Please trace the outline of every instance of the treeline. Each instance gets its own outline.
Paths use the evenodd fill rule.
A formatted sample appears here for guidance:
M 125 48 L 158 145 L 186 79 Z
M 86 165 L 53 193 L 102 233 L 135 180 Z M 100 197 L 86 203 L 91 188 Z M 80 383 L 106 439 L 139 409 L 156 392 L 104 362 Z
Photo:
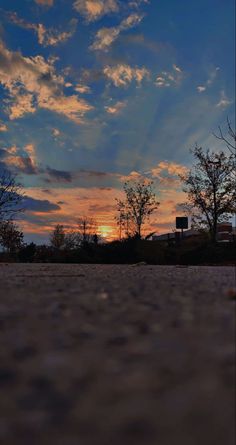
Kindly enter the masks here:
M 23 246 L 18 250 L 14 252 L 9 252 L 5 251 L 0 253 L 0 262 L 45 263 L 65 263 L 108 264 L 146 264 L 173 265 L 177 264 L 181 265 L 214 264 L 236 265 L 236 243 L 219 243 L 213 244 L 210 240 L 207 233 L 202 233 L 199 237 L 187 238 L 180 242 L 154 241 L 148 241 L 143 239 L 131 238 L 103 244 L 88 243 L 74 249 L 56 249 L 50 245 L 37 245 L 33 243 Z

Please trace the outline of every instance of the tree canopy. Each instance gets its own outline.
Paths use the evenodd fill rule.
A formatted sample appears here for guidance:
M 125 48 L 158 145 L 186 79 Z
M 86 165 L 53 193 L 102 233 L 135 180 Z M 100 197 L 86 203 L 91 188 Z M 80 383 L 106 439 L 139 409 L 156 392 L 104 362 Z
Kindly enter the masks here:
M 232 174 L 234 167 L 234 159 L 233 155 L 227 156 L 223 151 L 215 152 L 208 150 L 204 152 L 203 149 L 196 146 L 193 151 L 193 155 L 196 161 L 195 165 L 190 169 L 186 175 L 180 176 L 184 185 L 184 190 L 187 194 L 188 198 L 187 204 L 192 208 L 193 221 L 199 225 L 208 227 L 212 240 L 216 241 L 217 228 L 217 224 L 224 220 L 228 220 L 236 208 L 236 190 L 232 178 Z

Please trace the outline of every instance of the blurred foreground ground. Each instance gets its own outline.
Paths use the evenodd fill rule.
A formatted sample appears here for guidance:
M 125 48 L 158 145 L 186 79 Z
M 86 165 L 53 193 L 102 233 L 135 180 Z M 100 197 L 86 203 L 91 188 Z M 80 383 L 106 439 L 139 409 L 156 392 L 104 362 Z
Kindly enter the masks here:
M 145 445 L 235 445 L 235 303 L 233 295 L 236 282 L 235 267 L 116 266 L 90 265 L 0 264 L 0 443 L 12 445 Z

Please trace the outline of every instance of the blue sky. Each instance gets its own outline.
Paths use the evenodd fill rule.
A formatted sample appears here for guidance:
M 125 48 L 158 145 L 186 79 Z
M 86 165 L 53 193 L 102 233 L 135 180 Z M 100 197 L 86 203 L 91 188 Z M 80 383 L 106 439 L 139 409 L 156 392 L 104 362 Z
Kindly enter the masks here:
M 234 0 L 158 0 L 0 0 L 0 95 L 1 99 L 0 122 L 0 166 L 18 174 L 29 197 L 28 208 L 21 223 L 29 239 L 46 239 L 54 223 L 65 222 L 68 228 L 75 223 L 75 214 L 94 213 L 94 199 L 102 234 L 114 232 L 114 197 L 119 195 L 124 180 L 139 175 L 147 175 L 153 178 L 162 203 L 154 225 L 157 231 L 170 230 L 176 205 L 183 195 L 177 193 L 177 173 L 192 163 L 189 150 L 196 142 L 204 147 L 219 148 L 219 144 L 212 135 L 219 124 L 224 127 L 227 115 L 234 121 L 235 97 L 234 21 L 235 9 Z M 33 200 L 37 202 L 36 210 Z

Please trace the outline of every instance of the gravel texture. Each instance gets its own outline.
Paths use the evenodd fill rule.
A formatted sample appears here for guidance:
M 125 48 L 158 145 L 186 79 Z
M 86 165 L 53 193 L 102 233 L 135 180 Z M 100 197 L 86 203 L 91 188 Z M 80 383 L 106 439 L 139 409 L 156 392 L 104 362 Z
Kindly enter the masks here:
M 0 264 L 0 444 L 9 445 L 235 445 L 235 296 L 236 276 L 234 267 L 193 267 L 132 265 L 128 266 L 94 265 Z

